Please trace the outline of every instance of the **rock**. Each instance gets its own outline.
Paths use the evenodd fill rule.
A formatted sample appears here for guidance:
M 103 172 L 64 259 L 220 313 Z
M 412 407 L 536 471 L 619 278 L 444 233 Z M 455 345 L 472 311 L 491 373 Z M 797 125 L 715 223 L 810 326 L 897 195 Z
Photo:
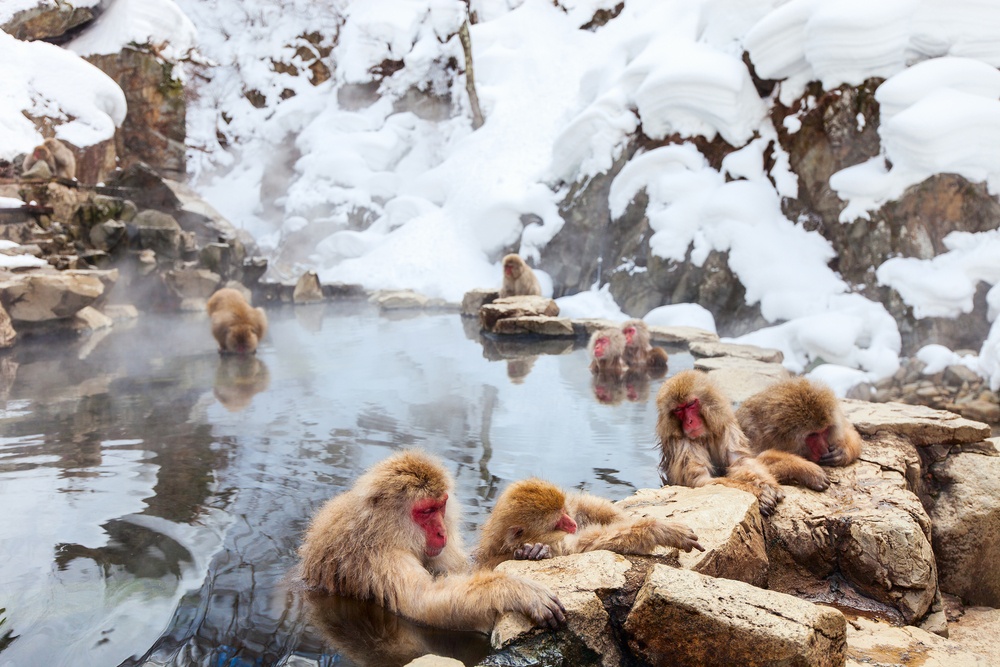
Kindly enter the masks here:
M 117 220 L 110 220 L 97 224 L 91 228 L 88 237 L 91 244 L 97 249 L 107 251 L 111 251 L 118 247 L 121 242 L 125 238 L 127 226 L 124 222 Z
M 692 354 L 699 357 L 732 357 L 768 363 L 776 363 L 780 364 L 783 360 L 783 354 L 780 350 L 769 348 L 761 348 L 756 346 L 731 343 L 726 343 L 711 341 L 699 341 L 690 342 L 689 349 Z
M 21 2 L 23 8 L 13 12 L 9 19 L 0 25 L 0 29 L 18 39 L 24 41 L 42 40 L 64 36 L 68 31 L 88 23 L 101 13 L 100 2 L 91 6 L 75 7 L 74 3 L 56 2 L 45 2 L 37 0 L 33 6 Z
M 937 593 L 937 567 L 931 543 L 931 522 L 919 500 L 909 489 L 906 477 L 908 467 L 919 459 L 910 445 L 911 463 L 900 460 L 899 449 L 909 446 L 888 435 L 882 435 L 883 440 L 865 442 L 861 460 L 845 468 L 826 468 L 832 485 L 822 493 L 799 487 L 784 486 L 786 497 L 768 523 L 767 545 L 771 568 L 769 582 L 770 589 L 801 595 L 813 600 L 865 612 L 886 614 L 908 623 L 916 622 L 929 610 Z M 870 450 L 888 450 L 881 463 L 868 462 Z
M 921 446 L 936 444 L 958 444 L 982 441 L 992 434 L 988 425 L 961 417 L 952 413 L 920 406 L 908 405 L 900 403 L 870 403 L 845 399 L 842 404 L 846 416 L 862 435 L 874 435 L 880 432 L 889 432 L 908 438 L 914 445 Z
M 960 618 L 949 624 L 949 638 L 956 644 L 966 650 L 983 656 L 992 665 L 1000 665 L 1000 610 L 986 607 L 967 607 Z
M 493 333 L 506 335 L 527 334 L 536 334 L 551 337 L 576 337 L 572 322 L 567 318 L 539 316 L 524 316 L 505 318 L 498 320 L 492 330 Z
M 866 618 L 853 618 L 847 624 L 847 637 L 846 666 L 851 667 L 907 667 L 919 665 L 925 667 L 988 667 L 993 663 L 982 656 L 968 650 L 958 642 L 940 637 L 912 626 L 899 627 Z
M 219 275 L 206 269 L 184 268 L 166 272 L 163 277 L 166 284 L 176 295 L 182 299 L 195 298 L 206 299 L 218 289 L 222 281 Z
M 964 403 L 954 406 L 954 409 L 960 412 L 964 417 L 972 420 L 995 424 L 1000 423 L 1000 403 L 998 403 L 995 395 L 989 399 L 974 399 Z
M 145 249 L 138 252 L 137 260 L 139 264 L 139 268 L 138 268 L 140 275 L 146 275 L 153 271 L 156 267 L 156 253 L 150 249 Z
M 151 209 L 147 209 L 137 214 L 130 224 L 136 231 L 138 248 L 152 250 L 158 255 L 173 259 L 180 257 L 182 248 L 182 229 L 176 219 L 165 213 Z
M 560 557 L 542 561 L 507 561 L 497 566 L 496 571 L 523 576 L 548 586 L 555 592 L 566 609 L 567 622 L 563 632 L 602 656 L 602 664 L 611 667 L 622 665 L 622 657 L 610 627 L 610 617 L 597 592 L 624 588 L 627 582 L 626 575 L 632 568 L 632 564 L 623 556 L 606 551 L 596 551 L 567 557 Z M 500 648 L 532 632 L 533 626 L 526 616 L 509 611 L 496 622 L 490 639 L 494 648 Z
M 0 302 L 0 349 L 4 349 L 12 347 L 16 341 L 17 334 L 13 326 L 12 320 L 9 314 Z
M 378 305 L 380 309 L 385 310 L 422 309 L 428 306 L 429 302 L 428 297 L 411 290 L 394 290 L 377 292 L 370 297 L 369 301 L 374 304 Z
M 678 344 L 690 345 L 695 342 L 719 342 L 719 337 L 715 333 L 694 327 L 676 326 L 650 326 L 651 341 L 655 343 Z
M 744 358 L 726 357 L 709 357 L 695 360 L 694 368 L 708 372 L 711 377 L 733 403 L 740 403 L 752 395 L 781 380 L 786 379 L 792 375 L 778 363 L 767 363 Z
M 760 587 L 767 587 L 769 566 L 764 539 L 764 528 L 757 501 L 750 493 L 719 485 L 711 484 L 700 488 L 669 486 L 658 489 L 642 489 L 616 504 L 629 513 L 638 516 L 651 516 L 669 521 L 679 521 L 688 525 L 697 535 L 705 551 L 680 552 L 676 549 L 659 548 L 656 552 L 677 558 L 681 567 L 707 575 L 742 581 Z
M 966 452 L 954 453 L 929 468 L 940 489 L 930 512 L 933 523 L 934 542 L 940 573 L 940 584 L 943 591 L 959 596 L 968 603 L 1000 607 L 1000 569 L 994 566 L 1000 562 L 1000 485 L 1000 457 Z
M 138 318 L 138 310 L 133 304 L 106 304 L 102 309 L 103 313 L 115 322 L 136 319 Z
M 843 664 L 846 647 L 846 620 L 841 612 L 780 593 L 761 589 L 742 582 L 714 578 L 664 565 L 655 565 L 648 575 L 624 624 L 628 645 L 633 652 L 651 665 L 692 666 L 704 667 L 739 665 L 748 667 L 769 665 L 838 666 Z
M 445 657 L 436 655 L 429 654 L 408 662 L 404 667 L 464 667 L 464 663 L 454 658 Z
M 491 303 L 483 305 L 478 312 L 482 328 L 488 331 L 493 331 L 496 324 L 499 320 L 512 317 L 541 316 L 556 317 L 559 313 L 559 308 L 553 300 L 545 297 L 535 296 L 512 296 L 497 299 Z
M 461 309 L 461 315 L 469 317 L 478 317 L 479 310 L 484 304 L 493 302 L 499 295 L 499 290 L 495 289 L 488 289 L 478 288 L 466 292 L 463 298 Z
M 205 312 L 207 307 L 207 299 L 203 297 L 194 296 L 182 298 L 178 306 L 178 310 L 185 312 Z
M 581 319 L 575 319 L 572 321 L 574 329 L 578 336 L 588 338 L 596 331 L 607 328 L 619 328 L 622 323 L 611 320 L 599 318 L 585 318 Z
M 293 294 L 293 303 L 313 303 L 323 301 L 324 298 L 318 276 L 314 271 L 306 271 L 299 279 L 296 284 Z
M 74 315 L 72 327 L 78 333 L 88 333 L 109 328 L 113 326 L 113 320 L 109 317 L 92 306 L 88 306 L 83 308 Z
M 38 322 L 71 317 L 83 308 L 93 303 L 105 292 L 105 286 L 98 274 L 113 272 L 66 271 L 62 272 L 39 269 L 26 273 L 13 273 L 0 270 L 0 301 L 14 321 Z

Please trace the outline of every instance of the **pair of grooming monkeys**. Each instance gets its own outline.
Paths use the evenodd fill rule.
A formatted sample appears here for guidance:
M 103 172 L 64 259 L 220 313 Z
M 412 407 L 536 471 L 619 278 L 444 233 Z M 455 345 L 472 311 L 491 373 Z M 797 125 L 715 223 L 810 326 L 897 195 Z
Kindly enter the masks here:
M 631 554 L 650 554 L 659 546 L 704 550 L 693 531 L 685 524 L 629 515 L 609 501 L 586 493 L 568 493 L 537 477 L 512 483 L 501 495 L 483 527 L 471 564 L 460 538 L 458 510 L 446 510 L 455 482 L 442 463 L 425 453 L 411 449 L 396 454 L 373 466 L 348 490 L 330 499 L 314 516 L 299 550 L 301 578 L 311 590 L 375 601 L 393 612 L 430 626 L 489 632 L 499 615 L 510 610 L 522 613 L 539 626 L 556 628 L 565 621 L 565 609 L 552 590 L 527 578 L 494 571 L 493 567 L 509 559 L 536 559 L 602 549 Z M 657 432 L 661 449 L 660 475 L 664 483 L 696 487 L 715 482 L 751 492 L 758 500 L 762 514 L 769 515 L 783 496 L 780 482 L 796 482 L 818 491 L 830 485 L 822 466 L 847 465 L 860 456 L 860 436 L 846 420 L 830 388 L 802 379 L 784 381 L 754 396 L 734 412 L 728 399 L 703 372 L 688 370 L 666 381 L 659 391 Z

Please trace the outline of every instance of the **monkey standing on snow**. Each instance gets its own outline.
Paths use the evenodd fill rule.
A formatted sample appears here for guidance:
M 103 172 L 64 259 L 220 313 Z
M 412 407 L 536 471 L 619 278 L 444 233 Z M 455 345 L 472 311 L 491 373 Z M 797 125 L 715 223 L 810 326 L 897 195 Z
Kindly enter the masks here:
M 29 172 L 37 163 L 41 162 L 46 164 L 51 175 L 72 180 L 76 178 L 76 160 L 72 151 L 62 142 L 54 138 L 48 138 L 40 145 L 35 147 L 24 159 L 22 166 L 22 174 Z

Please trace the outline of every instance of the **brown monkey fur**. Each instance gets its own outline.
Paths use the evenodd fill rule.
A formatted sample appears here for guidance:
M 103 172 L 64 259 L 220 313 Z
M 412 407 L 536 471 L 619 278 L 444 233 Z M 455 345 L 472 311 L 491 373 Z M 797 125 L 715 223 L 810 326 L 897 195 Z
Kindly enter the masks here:
M 331 498 L 314 516 L 299 550 L 302 578 L 309 587 L 333 594 L 374 601 L 398 614 L 434 627 L 490 632 L 498 616 L 507 611 L 521 612 L 540 625 L 554 627 L 565 620 L 563 607 L 554 594 L 542 585 L 523 578 L 492 572 L 470 573 L 469 562 L 461 544 L 459 513 L 455 507 L 446 512 L 446 500 L 454 492 L 451 476 L 438 460 L 423 452 L 412 450 L 397 453 L 373 466 L 355 482 L 352 488 Z M 412 513 L 417 503 L 440 500 L 445 542 L 435 556 L 428 555 L 429 541 Z
M 240 291 L 230 288 L 222 288 L 213 294 L 209 299 L 206 306 L 211 322 L 212 333 L 218 343 L 220 353 L 244 354 L 254 354 L 260 341 L 267 329 L 267 318 L 262 308 L 252 308 Z
M 531 478 L 513 483 L 499 497 L 493 510 L 482 528 L 480 544 L 473 557 L 479 567 L 492 569 L 502 562 L 515 558 L 535 559 L 604 549 L 625 554 L 650 554 L 658 546 L 674 547 L 688 551 L 694 548 L 703 550 L 692 530 L 682 523 L 662 521 L 651 517 L 637 518 L 629 515 L 607 500 L 590 494 L 576 492 L 567 494 L 554 484 L 537 478 Z M 576 523 L 576 533 L 570 533 L 560 526 L 567 516 Z
M 606 328 L 594 332 L 588 343 L 588 354 L 591 359 L 590 368 L 592 373 L 604 376 L 621 378 L 627 369 L 623 356 L 625 348 L 625 337 L 618 329 Z M 600 359 L 596 356 L 599 344 L 602 348 Z M 605 343 L 599 342 L 606 339 Z
M 541 296 L 540 284 L 532 269 L 527 265 L 521 257 L 516 254 L 507 254 L 502 261 L 504 275 L 499 297 L 528 295 L 535 296 Z
M 623 357 L 630 370 L 641 371 L 648 369 L 666 369 L 668 362 L 668 354 L 661 348 L 652 346 L 650 340 L 650 333 L 648 327 L 642 319 L 633 319 L 625 322 L 622 326 L 622 331 L 626 338 L 626 343 Z M 634 330 L 630 343 L 628 340 L 629 330 Z
M 775 384 L 748 398 L 736 412 L 737 419 L 749 440 L 751 448 L 764 461 L 779 480 L 784 481 L 789 467 L 806 466 L 818 468 L 817 464 L 829 466 L 846 466 L 860 458 L 861 438 L 852 424 L 844 416 L 837 398 L 828 386 L 805 378 L 792 378 Z
M 41 161 L 47 164 L 52 175 L 72 180 L 76 177 L 76 160 L 72 151 L 62 142 L 54 138 L 46 138 L 42 145 L 37 146 L 24 159 L 22 166 L 23 173 L 29 171 L 35 163 Z
M 723 484 L 750 492 L 758 498 L 762 515 L 770 515 L 784 495 L 777 481 L 764 464 L 754 458 L 747 439 L 739 426 L 729 400 L 703 371 L 685 370 L 676 374 L 661 386 L 656 399 L 658 417 L 656 429 L 661 448 L 660 477 L 664 484 L 698 487 L 711 483 Z M 697 413 L 704 427 L 704 434 L 694 437 L 689 437 L 674 411 L 696 399 L 701 406 Z

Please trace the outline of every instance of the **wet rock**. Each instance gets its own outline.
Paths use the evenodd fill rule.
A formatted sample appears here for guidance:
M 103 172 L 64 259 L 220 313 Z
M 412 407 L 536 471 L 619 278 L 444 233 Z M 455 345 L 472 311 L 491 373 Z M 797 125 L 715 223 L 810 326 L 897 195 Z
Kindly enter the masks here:
M 1000 484 L 1000 456 L 961 452 L 953 453 L 942 461 L 931 466 L 931 472 L 940 489 L 930 511 L 933 522 L 935 552 L 938 559 L 942 591 L 957 595 L 970 604 L 1000 607 L 1000 571 L 995 565 L 1000 562 Z
M 394 290 L 377 292 L 370 297 L 369 301 L 384 310 L 421 309 L 427 307 L 430 301 L 426 296 L 411 290 Z
M 300 277 L 295 286 L 292 299 L 294 303 L 313 303 L 323 301 L 323 294 L 318 275 L 313 271 L 308 271 Z
M 747 358 L 727 357 L 708 357 L 695 360 L 694 369 L 706 371 L 733 403 L 740 403 L 750 396 L 778 381 L 789 378 L 791 374 L 779 363 L 767 363 Z
M 83 334 L 113 327 L 113 320 L 109 317 L 92 306 L 88 306 L 83 308 L 74 315 L 73 319 L 72 328 L 78 333 Z
M 529 334 L 536 334 L 551 337 L 574 337 L 575 333 L 572 321 L 566 318 L 539 316 L 524 316 L 504 318 L 497 321 L 492 329 L 493 333 L 506 335 Z
M 966 650 L 984 656 L 992 666 L 1000 664 L 1000 609 L 985 607 L 967 607 L 960 618 L 949 624 L 949 638 L 956 644 Z
M 573 320 L 574 329 L 578 336 L 588 338 L 596 331 L 607 328 L 617 328 L 621 326 L 621 322 L 600 318 L 584 318 Z
M 0 301 L 14 321 L 39 322 L 71 317 L 83 308 L 95 302 L 105 292 L 105 284 L 97 274 L 113 272 L 90 272 L 86 271 L 64 272 L 42 269 L 24 273 L 13 273 L 0 270 Z
M 780 350 L 769 348 L 762 348 L 751 345 L 704 341 L 698 341 L 690 342 L 689 349 L 692 354 L 699 357 L 731 357 L 763 362 L 780 364 L 783 360 L 783 354 Z
M 560 311 L 554 300 L 545 297 L 535 296 L 512 296 L 497 299 L 491 303 L 483 305 L 479 311 L 479 317 L 482 329 L 489 331 L 493 331 L 498 321 L 503 319 L 515 317 L 538 316 L 557 317 Z
M 908 623 L 916 622 L 930 609 L 937 593 L 937 567 L 931 543 L 931 522 L 919 500 L 908 488 L 905 459 L 892 463 L 888 456 L 880 463 L 868 462 L 867 451 L 883 449 L 882 441 L 869 441 L 864 444 L 863 459 L 845 468 L 826 468 L 832 485 L 824 493 L 786 485 L 785 497 L 768 523 L 768 554 L 771 565 L 770 588 L 869 613 L 881 613 Z M 885 447 L 894 452 L 907 444 L 898 442 L 888 442 Z M 911 453 L 911 464 L 917 461 L 914 449 Z
M 719 338 L 717 334 L 712 332 L 694 327 L 676 326 L 650 326 L 651 341 L 655 343 L 676 344 L 683 344 L 688 345 L 698 342 L 718 342 Z
M 108 252 L 112 251 L 118 247 L 126 236 L 126 231 L 127 227 L 126 223 L 119 220 L 109 220 L 95 225 L 90 230 L 88 237 L 91 244 L 94 248 Z
M 154 251 L 159 256 L 174 259 L 181 257 L 182 243 L 182 228 L 174 217 L 156 210 L 148 209 L 137 214 L 130 224 L 135 230 L 138 248 Z
M 493 302 L 499 295 L 499 290 L 495 289 L 488 289 L 478 288 L 466 292 L 463 298 L 461 309 L 461 315 L 469 317 L 477 317 L 480 309 L 484 304 Z
M 138 318 L 138 310 L 133 304 L 106 304 L 102 309 L 103 313 L 115 322 L 131 320 Z
M 220 276 L 206 269 L 185 268 L 169 271 L 164 274 L 164 280 L 173 293 L 182 299 L 206 299 L 220 287 L 222 280 Z
M 932 634 L 913 626 L 894 626 L 887 623 L 865 618 L 853 618 L 847 624 L 847 635 L 846 666 L 851 667 L 866 667 L 875 665 L 887 667 L 907 667 L 913 665 L 929 667 L 988 667 L 993 663 L 957 642 Z
M 598 592 L 625 588 L 628 574 L 633 565 L 623 556 L 606 551 L 596 551 L 588 553 L 536 562 L 524 561 L 507 561 L 496 567 L 497 571 L 524 576 L 548 586 L 556 593 L 566 609 L 567 620 L 564 632 L 574 641 L 581 643 L 602 656 L 602 664 L 608 667 L 616 667 L 622 664 L 622 656 L 611 631 L 611 620 Z M 532 632 L 533 626 L 525 616 L 512 612 L 502 615 L 492 631 L 491 642 L 494 648 L 500 648 Z
M 12 320 L 9 314 L 0 302 L 0 349 L 4 349 L 12 347 L 16 341 L 17 334 L 13 326 Z
M 647 576 L 624 626 L 630 649 L 649 664 L 682 666 L 783 665 L 838 666 L 843 664 L 846 647 L 846 620 L 841 612 L 777 592 L 765 590 L 740 582 L 710 577 L 662 565 L 655 565 Z
M 760 587 L 767 587 L 769 566 L 764 539 L 764 526 L 757 501 L 750 493 L 719 485 L 712 484 L 699 488 L 668 486 L 661 489 L 642 489 L 616 504 L 634 516 L 650 516 L 668 521 L 680 521 L 689 526 L 697 535 L 705 551 L 682 552 L 673 548 L 659 547 L 656 553 L 676 558 L 681 567 L 703 574 L 741 581 Z
M 145 249 L 138 252 L 137 259 L 139 266 L 139 271 L 140 275 L 146 275 L 156 269 L 156 253 L 150 249 Z
M 842 404 L 846 416 L 862 435 L 874 435 L 881 432 L 889 432 L 905 437 L 917 446 L 940 444 L 958 444 L 979 442 L 991 436 L 991 430 L 988 425 L 961 417 L 955 414 L 922 406 L 897 403 L 871 403 L 846 399 Z

